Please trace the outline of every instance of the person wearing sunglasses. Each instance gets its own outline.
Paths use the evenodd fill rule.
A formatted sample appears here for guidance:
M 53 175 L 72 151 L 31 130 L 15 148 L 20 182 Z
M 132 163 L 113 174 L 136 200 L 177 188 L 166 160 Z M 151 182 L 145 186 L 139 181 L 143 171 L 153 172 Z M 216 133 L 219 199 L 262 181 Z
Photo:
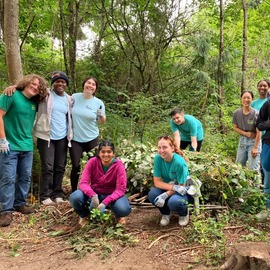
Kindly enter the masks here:
M 154 186 L 148 194 L 149 201 L 159 209 L 161 215 L 160 226 L 166 226 L 169 224 L 172 213 L 178 214 L 179 218 L 178 222 L 180 226 L 186 226 L 189 221 L 188 203 L 193 203 L 193 198 L 188 193 L 188 189 L 186 184 L 189 174 L 187 163 L 188 159 L 184 155 L 184 154 L 176 145 L 173 139 L 169 136 L 163 136 L 158 138 L 158 153 L 154 158 L 154 176 L 153 178 Z
M 179 109 L 173 109 L 169 114 L 170 117 L 171 115 L 170 123 L 171 129 L 174 135 L 174 140 L 177 147 L 181 149 L 186 149 L 188 145 L 189 147 L 190 152 L 191 151 L 195 151 L 199 152 L 201 148 L 202 142 L 204 138 L 204 132 L 203 127 L 201 122 L 193 116 L 186 114 L 184 114 L 183 110 Z

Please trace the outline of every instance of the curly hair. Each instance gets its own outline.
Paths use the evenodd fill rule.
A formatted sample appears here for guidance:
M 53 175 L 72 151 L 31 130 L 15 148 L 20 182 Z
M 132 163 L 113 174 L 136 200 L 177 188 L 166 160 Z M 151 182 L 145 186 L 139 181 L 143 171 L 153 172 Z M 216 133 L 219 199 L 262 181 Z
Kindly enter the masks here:
M 20 80 L 19 80 L 16 86 L 16 89 L 20 91 L 23 91 L 25 88 L 27 86 L 33 82 L 33 80 L 38 79 L 39 83 L 38 90 L 39 90 L 39 94 L 31 98 L 33 100 L 37 102 L 40 102 L 44 100 L 48 93 L 48 85 L 45 79 L 42 77 L 36 74 L 30 74 L 25 76 Z

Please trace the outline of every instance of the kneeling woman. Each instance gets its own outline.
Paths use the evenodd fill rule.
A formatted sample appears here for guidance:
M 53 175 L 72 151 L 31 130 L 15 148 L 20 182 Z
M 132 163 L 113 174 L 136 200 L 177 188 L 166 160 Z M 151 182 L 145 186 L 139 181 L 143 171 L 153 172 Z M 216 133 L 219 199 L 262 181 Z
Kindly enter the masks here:
M 114 144 L 110 141 L 106 140 L 100 142 L 98 148 L 98 153 L 97 157 L 94 157 L 89 160 L 84 169 L 82 175 L 79 185 L 79 189 L 73 192 L 70 196 L 70 203 L 74 210 L 80 216 L 79 225 L 86 225 L 90 211 L 88 207 L 90 202 L 90 208 L 96 208 L 102 212 L 109 206 L 120 223 L 125 223 L 124 217 L 130 214 L 131 210 L 127 197 L 125 196 L 127 181 L 126 173 L 124 165 L 119 159 L 115 158 L 115 151 Z
M 173 140 L 170 136 L 164 136 L 159 138 L 158 143 L 158 153 L 154 159 L 154 187 L 150 191 L 148 195 L 149 201 L 159 208 L 159 210 L 162 216 L 161 218 L 160 225 L 165 226 L 169 224 L 171 215 L 174 212 L 179 215 L 179 226 L 185 226 L 188 224 L 189 220 L 188 206 L 190 195 L 187 194 L 187 190 L 185 186 L 186 180 L 189 174 L 186 159 L 183 153 L 175 144 Z

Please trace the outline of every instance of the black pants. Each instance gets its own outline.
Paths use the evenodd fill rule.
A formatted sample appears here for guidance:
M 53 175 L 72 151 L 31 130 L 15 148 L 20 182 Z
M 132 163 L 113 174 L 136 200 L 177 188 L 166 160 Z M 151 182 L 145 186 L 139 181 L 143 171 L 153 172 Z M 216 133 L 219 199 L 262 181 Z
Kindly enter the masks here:
M 193 148 L 191 147 L 191 141 L 182 141 L 181 139 L 180 144 L 180 149 L 186 149 L 187 146 L 190 146 L 189 148 L 191 152 Z M 197 141 L 197 147 L 196 151 L 199 152 L 200 152 L 201 147 L 202 145 L 202 141 L 204 140 L 199 140 L 201 141 Z
M 72 192 L 73 192 L 78 189 L 77 188 L 78 183 L 79 179 L 80 169 L 80 160 L 82 156 L 83 152 L 89 153 L 88 152 L 90 151 L 95 147 L 98 145 L 98 138 L 97 138 L 93 140 L 85 143 L 75 142 L 77 141 L 71 141 L 71 145 L 72 145 L 70 149 L 70 155 L 72 166 L 71 174 L 70 177 Z
M 41 162 L 41 167 L 42 169 L 40 181 L 40 199 L 41 201 L 49 198 L 53 199 L 58 197 L 62 199 L 64 195 L 63 193 L 62 184 L 63 178 L 65 171 L 67 156 L 67 152 L 68 144 L 66 136 L 65 138 L 58 140 L 50 140 L 50 142 L 40 139 L 37 140 L 37 147 L 39 151 Z

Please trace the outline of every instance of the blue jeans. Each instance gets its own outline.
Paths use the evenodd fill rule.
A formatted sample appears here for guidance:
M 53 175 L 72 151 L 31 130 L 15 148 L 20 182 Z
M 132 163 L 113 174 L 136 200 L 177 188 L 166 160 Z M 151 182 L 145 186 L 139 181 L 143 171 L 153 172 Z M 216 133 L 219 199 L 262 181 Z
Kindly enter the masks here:
M 14 207 L 25 205 L 31 182 L 31 176 L 33 157 L 33 152 L 31 151 L 21 152 L 23 151 L 10 151 L 9 155 L 3 154 L 5 153 L 0 153 L 0 208 L 0 212 L 12 212 L 14 209 Z
M 269 209 L 270 207 L 270 163 L 270 145 L 266 144 L 263 144 L 262 148 L 261 157 L 261 163 L 264 175 L 264 193 L 269 197 L 266 202 L 266 205 Z
M 253 156 L 252 158 L 251 151 L 254 146 L 255 140 L 244 136 L 240 136 L 237 152 L 236 162 L 241 164 L 242 166 L 246 166 L 248 161 L 248 169 L 253 170 L 255 170 L 259 172 L 259 165 L 260 155 L 257 155 L 254 159 Z M 261 149 L 261 145 L 259 145 L 259 154 L 260 154 Z
M 70 204 L 74 209 L 77 214 L 81 217 L 85 217 L 90 213 L 89 206 L 91 199 L 80 190 L 78 189 L 71 194 L 69 198 Z M 124 217 L 129 215 L 131 211 L 131 209 L 130 205 L 126 196 L 124 196 L 113 202 L 109 205 L 113 213 L 118 217 Z M 98 198 L 100 202 L 101 203 L 108 195 L 104 195 L 98 194 Z
M 176 193 L 166 199 L 164 206 L 160 208 L 161 207 L 157 207 L 162 215 L 169 215 L 171 211 L 172 212 L 176 212 L 179 216 L 185 216 L 187 215 L 188 205 L 189 203 L 193 203 L 193 198 L 187 194 L 183 196 L 177 193 Z M 150 202 L 155 206 L 154 202 L 155 198 L 165 192 L 167 191 L 154 187 L 149 191 L 148 196 L 148 198 Z

